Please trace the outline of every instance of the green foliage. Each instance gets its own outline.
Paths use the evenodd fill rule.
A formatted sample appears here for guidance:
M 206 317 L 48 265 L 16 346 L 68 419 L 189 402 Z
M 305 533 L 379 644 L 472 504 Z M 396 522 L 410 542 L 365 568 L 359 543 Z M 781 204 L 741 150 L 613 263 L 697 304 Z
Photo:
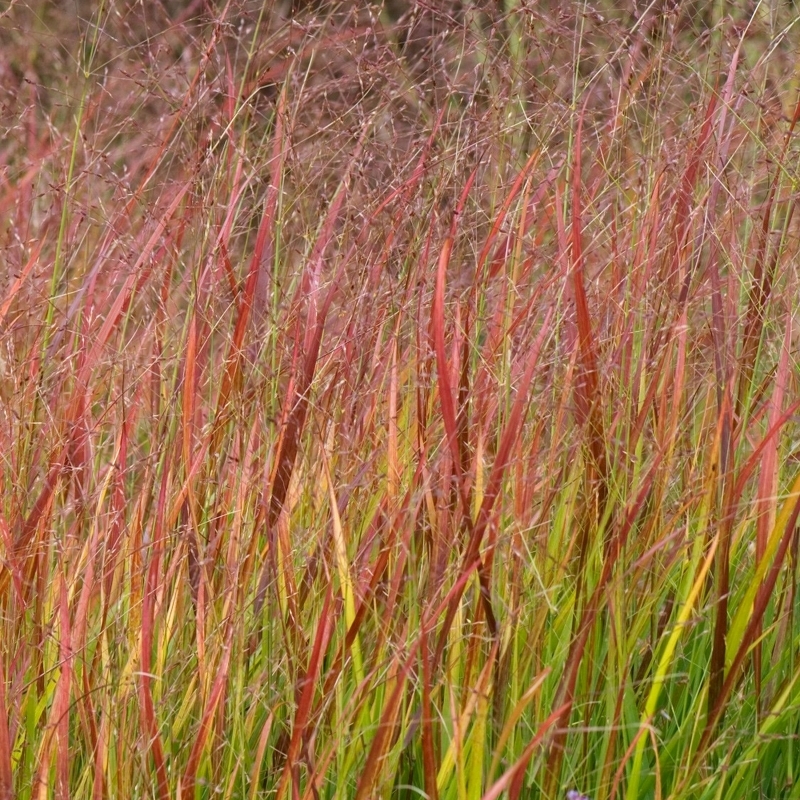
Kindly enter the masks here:
M 500 797 L 590 800 L 799 798 L 800 687 L 797 573 L 800 472 L 797 461 L 798 151 L 798 23 L 791 5 L 560 3 L 124 3 L 113 0 L 66 10 L 53 3 L 14 2 L 1 13 L 0 412 L 0 800 L 13 797 L 488 800 Z

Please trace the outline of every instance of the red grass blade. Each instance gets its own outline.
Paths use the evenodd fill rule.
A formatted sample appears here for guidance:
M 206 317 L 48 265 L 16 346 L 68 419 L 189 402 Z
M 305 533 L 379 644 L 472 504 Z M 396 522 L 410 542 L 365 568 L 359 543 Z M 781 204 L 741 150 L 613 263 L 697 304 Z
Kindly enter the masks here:
M 295 331 L 295 354 L 304 353 L 302 368 L 295 388 L 290 380 L 284 411 L 286 421 L 276 451 L 270 485 L 266 524 L 268 535 L 271 535 L 285 502 L 305 422 L 310 390 L 313 381 L 327 316 L 341 277 L 342 264 L 333 279 L 322 304 L 319 308 L 317 296 L 324 255 L 330 243 L 349 185 L 349 174 L 360 156 L 371 122 L 365 125 L 335 197 L 332 201 L 305 269 L 299 290 L 306 303 L 307 317 L 305 321 L 298 319 Z M 254 616 L 259 617 L 264 602 L 275 551 L 271 546 L 268 559 L 262 568 L 254 602 Z
M 585 286 L 585 271 L 583 251 L 582 190 L 582 135 L 584 118 L 589 97 L 588 96 L 579 116 L 574 146 L 572 175 L 571 268 L 572 286 L 577 328 L 581 370 L 576 386 L 576 404 L 583 422 L 588 423 L 588 449 L 593 462 L 592 469 L 587 479 L 595 506 L 594 517 L 600 521 L 605 515 L 608 490 L 608 480 L 606 454 L 606 438 L 603 422 L 603 411 L 599 389 L 596 344 Z
M 603 563 L 602 570 L 591 596 L 587 602 L 576 630 L 563 671 L 557 695 L 561 703 L 560 729 L 551 745 L 547 768 L 549 776 L 549 785 L 552 791 L 557 783 L 563 755 L 563 745 L 574 700 L 575 688 L 579 670 L 584 656 L 588 639 L 601 606 L 601 600 L 612 575 L 620 553 L 650 493 L 652 485 L 663 458 L 663 452 L 657 454 L 634 500 L 629 506 L 623 522 L 618 525 L 609 541 L 608 551 Z
M 479 571 L 482 575 L 482 595 L 486 604 L 491 600 L 485 593 L 489 591 L 489 573 L 494 543 L 493 539 L 487 557 L 487 563 L 483 564 L 480 559 L 481 544 L 490 522 L 495 501 L 499 494 L 514 444 L 517 438 L 526 408 L 528 392 L 546 336 L 550 333 L 549 326 L 553 311 L 548 308 L 538 336 L 533 345 L 529 354 L 524 375 L 518 389 L 508 422 L 504 430 L 478 515 L 462 559 L 461 573 L 465 574 L 473 564 L 480 564 Z M 454 592 L 441 630 L 436 651 L 436 661 L 440 661 L 461 596 Z M 487 622 L 491 628 L 494 621 L 491 615 L 491 606 L 484 609 L 487 613 Z
M 756 502 L 756 530 L 755 553 L 756 564 L 760 562 L 766 554 L 769 534 L 774 525 L 777 513 L 779 471 L 778 470 L 778 436 L 771 438 L 762 455 Z M 768 423 L 771 429 L 775 429 L 781 417 L 784 398 L 788 385 L 791 345 L 792 347 L 792 316 L 788 313 L 784 343 L 779 359 L 773 392 L 769 404 Z M 756 702 L 760 712 L 762 683 L 762 643 L 758 641 L 753 652 L 756 689 Z M 760 638 L 760 628 L 756 633 L 756 639 Z
M 86 384 L 90 377 L 91 372 L 99 358 L 102 351 L 132 298 L 135 287 L 143 281 L 153 268 L 153 263 L 146 267 L 154 250 L 164 234 L 170 221 L 195 181 L 192 177 L 176 190 L 165 209 L 156 214 L 157 222 L 153 231 L 146 241 L 121 288 L 118 292 L 107 313 L 100 329 L 94 338 L 93 346 L 87 355 L 79 376 L 79 383 Z
M 37 794 L 46 795 L 49 779 L 51 759 L 51 750 L 55 748 L 55 800 L 68 800 L 70 795 L 69 786 L 69 741 L 70 701 L 73 667 L 72 662 L 73 650 L 66 585 L 63 574 L 58 576 L 58 585 L 59 651 L 60 672 L 54 694 L 48 721 L 48 732 L 42 745 L 41 758 L 33 783 Z
M 234 630 L 233 620 L 229 620 L 227 624 L 228 629 L 226 634 L 222 657 L 211 690 L 187 764 L 181 783 L 181 798 L 188 800 L 193 800 L 195 793 L 195 785 L 197 769 L 208 737 L 214 716 L 227 684 Z
M 39 240 L 24 267 L 16 277 L 15 281 L 9 289 L 0 308 L 0 330 L 2 330 L 4 321 L 16 296 L 17 295 L 32 271 L 37 264 L 44 244 L 46 240 L 46 228 L 40 235 Z
M 438 800 L 437 777 L 436 761 L 434 751 L 434 742 L 436 738 L 433 711 L 431 700 L 432 666 L 432 655 L 429 651 L 427 631 L 423 626 L 420 638 L 420 655 L 422 662 L 422 676 L 421 739 L 423 759 L 423 771 L 425 792 L 430 800 Z
M 156 516 L 156 521 L 151 548 L 150 562 L 147 569 L 146 582 L 142 600 L 141 633 L 141 670 L 139 686 L 140 692 L 142 721 L 145 735 L 148 739 L 147 748 L 153 758 L 156 774 L 156 795 L 159 800 L 169 800 L 170 796 L 168 777 L 163 747 L 156 717 L 151 690 L 151 670 L 155 613 L 155 606 L 164 534 L 164 521 L 166 513 L 167 491 L 170 478 L 169 458 L 164 462 Z
M 456 411 L 451 378 L 451 368 L 446 355 L 444 309 L 445 281 L 453 245 L 457 234 L 459 220 L 478 171 L 473 170 L 461 194 L 451 222 L 450 231 L 443 244 L 438 262 L 435 293 L 431 313 L 431 326 L 437 365 L 438 390 L 444 425 L 462 500 L 466 507 L 466 495 L 461 468 L 463 460 L 459 445 Z M 470 513 L 467 507 L 465 513 Z
M 684 269 L 684 251 L 687 246 L 691 225 L 690 212 L 693 192 L 703 160 L 702 156 L 713 132 L 713 120 L 718 98 L 715 90 L 711 95 L 706 111 L 705 118 L 681 182 L 676 199 L 668 259 L 669 265 L 666 275 L 662 276 L 671 283 L 679 283 L 680 291 L 678 302 L 682 306 L 688 298 L 692 275 L 691 269 Z
M 59 600 L 60 633 L 61 637 L 59 652 L 61 671 L 54 698 L 52 711 L 57 742 L 56 759 L 56 787 L 55 796 L 56 800 L 68 800 L 70 796 L 70 786 L 69 777 L 70 773 L 69 752 L 70 720 L 70 699 L 72 688 L 74 647 L 70 622 L 69 605 L 66 584 L 62 579 L 60 587 Z
M 789 128 L 785 136 L 779 165 L 771 182 L 762 217 L 762 222 L 753 263 L 752 279 L 749 302 L 746 314 L 741 354 L 738 363 L 739 368 L 736 407 L 736 416 L 740 418 L 744 409 L 745 398 L 750 388 L 756 355 L 764 324 L 764 309 L 771 294 L 774 275 L 780 250 L 776 248 L 772 261 L 765 266 L 772 224 L 772 213 L 780 178 L 782 174 L 781 166 L 784 161 L 795 128 L 800 119 L 800 98 L 798 100 Z M 792 202 L 788 208 L 785 226 L 787 230 L 797 204 Z
M 297 686 L 297 694 L 299 698 L 285 764 L 276 793 L 277 800 L 283 798 L 289 782 L 293 781 L 293 793 L 300 789 L 296 784 L 296 764 L 306 732 L 306 726 L 310 717 L 312 705 L 323 660 L 329 644 L 335 620 L 333 605 L 333 589 L 330 583 L 326 592 L 317 626 L 313 648 L 308 665 Z
M 251 312 L 255 304 L 257 314 L 262 314 L 266 301 L 270 263 L 274 249 L 274 231 L 276 210 L 286 153 L 286 139 L 283 128 L 288 87 L 285 85 L 279 97 L 275 113 L 275 128 L 273 136 L 270 183 L 243 291 L 239 299 L 238 313 L 226 361 L 226 366 L 217 400 L 217 410 L 212 441 L 212 452 L 216 452 L 224 424 L 229 417 L 230 409 L 229 405 L 233 390 L 241 375 L 241 358 L 245 335 L 249 325 Z M 229 218 L 235 206 L 230 205 Z M 229 229 L 227 224 L 222 231 Z
M 8 708 L 6 690 L 6 677 L 4 663 L 4 659 L 0 656 L 0 800 L 14 800 L 11 754 L 11 744 L 8 723 Z
M 496 800 L 507 788 L 509 791 L 509 800 L 517 800 L 524 787 L 524 781 L 525 773 L 531 758 L 536 748 L 542 741 L 549 731 L 559 720 L 566 711 L 566 706 L 562 706 L 551 713 L 539 727 L 536 733 L 526 747 L 522 754 L 507 772 L 498 779 L 490 789 L 483 795 L 482 800 Z

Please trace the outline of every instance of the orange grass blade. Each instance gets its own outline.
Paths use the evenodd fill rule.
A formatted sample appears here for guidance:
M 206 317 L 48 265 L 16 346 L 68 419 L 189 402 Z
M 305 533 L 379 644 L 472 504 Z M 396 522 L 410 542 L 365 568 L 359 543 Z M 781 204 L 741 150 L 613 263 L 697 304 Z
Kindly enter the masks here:
M 94 757 L 93 785 L 92 792 L 92 800 L 102 800 L 107 796 L 105 775 L 109 738 L 109 715 L 103 710 Z
M 63 574 L 59 574 L 57 580 L 59 632 L 59 659 L 60 673 L 58 678 L 48 721 L 47 732 L 42 744 L 39 767 L 33 783 L 35 795 L 44 799 L 48 794 L 51 750 L 55 748 L 55 800 L 69 800 L 69 741 L 70 701 L 72 678 L 72 648 L 69 608 L 66 584 Z
M 525 772 L 536 748 L 542 741 L 553 726 L 557 724 L 559 720 L 567 710 L 565 705 L 554 710 L 542 723 L 534 736 L 525 748 L 522 754 L 507 772 L 498 779 L 488 791 L 483 795 L 482 800 L 496 800 L 507 788 L 509 791 L 509 800 L 517 800 L 524 786 Z
M 274 719 L 274 712 L 271 710 L 262 728 L 259 738 L 256 754 L 250 774 L 250 787 L 249 800 L 256 800 L 259 792 L 259 776 L 268 744 L 271 731 Z

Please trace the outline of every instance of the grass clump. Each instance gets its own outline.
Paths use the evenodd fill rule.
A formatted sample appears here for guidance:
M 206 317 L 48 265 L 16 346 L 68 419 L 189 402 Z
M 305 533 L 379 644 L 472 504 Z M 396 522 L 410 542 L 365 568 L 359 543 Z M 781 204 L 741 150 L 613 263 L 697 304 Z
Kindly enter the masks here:
M 1 175 L 0 414 L 0 798 L 441 798 L 796 798 L 800 722 L 797 573 L 800 472 L 797 455 L 798 151 L 798 18 L 792 4 L 365 3 L 109 2 L 14 2 L 0 16 Z

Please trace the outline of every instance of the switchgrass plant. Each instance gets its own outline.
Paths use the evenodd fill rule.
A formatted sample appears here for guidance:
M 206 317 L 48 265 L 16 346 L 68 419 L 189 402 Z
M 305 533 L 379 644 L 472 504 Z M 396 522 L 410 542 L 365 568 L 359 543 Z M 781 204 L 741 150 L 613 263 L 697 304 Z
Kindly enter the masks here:
M 228 798 L 493 800 L 497 798 L 798 798 L 800 759 L 798 362 L 798 14 L 792 3 L 467 3 L 47 2 L 16 0 L 0 12 L 2 139 L 0 317 L 0 798 Z

